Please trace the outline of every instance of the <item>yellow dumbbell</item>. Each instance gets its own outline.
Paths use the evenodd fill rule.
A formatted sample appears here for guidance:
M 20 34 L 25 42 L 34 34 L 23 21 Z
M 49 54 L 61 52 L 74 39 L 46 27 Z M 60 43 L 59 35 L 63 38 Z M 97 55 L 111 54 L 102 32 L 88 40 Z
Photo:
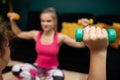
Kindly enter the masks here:
M 19 20 L 20 19 L 20 15 L 18 13 L 12 12 L 8 12 L 7 15 L 8 19 L 9 18 L 12 16 L 15 16 L 13 17 L 14 19 L 15 20 Z
M 82 25 L 84 24 L 80 21 L 84 20 L 84 23 L 91 25 L 92 25 L 94 21 L 91 17 L 88 21 L 86 18 L 83 18 L 78 20 L 78 24 L 82 24 Z

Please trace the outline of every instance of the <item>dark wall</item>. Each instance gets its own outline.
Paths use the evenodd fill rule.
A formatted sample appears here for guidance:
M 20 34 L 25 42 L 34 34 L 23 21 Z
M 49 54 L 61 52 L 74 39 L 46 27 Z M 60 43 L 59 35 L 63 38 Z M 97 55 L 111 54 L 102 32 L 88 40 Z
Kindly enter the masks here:
M 3 18 L 7 19 L 6 13 L 8 12 L 9 8 L 7 3 L 3 3 L 2 0 L 0 0 L 0 14 Z
M 55 7 L 58 13 L 71 12 L 87 12 L 91 13 L 96 16 L 96 15 L 103 14 L 120 14 L 120 9 L 119 11 L 120 5 L 119 6 L 120 0 L 12 0 L 13 5 L 14 9 L 14 11 L 19 13 L 21 16 L 21 18 L 19 22 L 19 25 L 21 25 L 21 28 L 24 29 L 25 29 L 26 25 L 27 15 L 29 11 L 35 11 L 40 10 L 40 11 L 45 8 L 48 7 Z

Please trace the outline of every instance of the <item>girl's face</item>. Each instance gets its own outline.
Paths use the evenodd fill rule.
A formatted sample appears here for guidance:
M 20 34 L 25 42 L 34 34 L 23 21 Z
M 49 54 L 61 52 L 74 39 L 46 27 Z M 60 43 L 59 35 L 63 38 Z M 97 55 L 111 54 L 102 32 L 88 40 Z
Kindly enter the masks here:
M 54 30 L 56 24 L 54 19 L 53 18 L 51 13 L 45 13 L 41 14 L 41 24 L 43 31 L 47 31 Z

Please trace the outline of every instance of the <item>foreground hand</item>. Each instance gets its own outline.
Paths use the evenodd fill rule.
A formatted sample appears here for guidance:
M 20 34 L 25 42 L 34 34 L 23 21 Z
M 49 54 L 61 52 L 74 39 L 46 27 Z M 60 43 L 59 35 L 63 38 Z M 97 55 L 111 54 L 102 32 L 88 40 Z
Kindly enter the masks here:
M 108 45 L 108 35 L 107 31 L 103 28 L 101 28 L 92 26 L 90 27 L 85 27 L 84 29 L 84 33 L 83 40 L 84 42 L 90 50 L 92 50 L 97 51 L 106 49 Z

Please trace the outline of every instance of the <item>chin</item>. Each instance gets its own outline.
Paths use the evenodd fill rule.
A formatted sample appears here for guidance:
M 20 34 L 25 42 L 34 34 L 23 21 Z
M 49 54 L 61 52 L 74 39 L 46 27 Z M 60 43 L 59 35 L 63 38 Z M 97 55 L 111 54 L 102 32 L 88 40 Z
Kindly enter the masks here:
M 49 29 L 44 29 L 43 31 L 47 32 L 51 30 Z

